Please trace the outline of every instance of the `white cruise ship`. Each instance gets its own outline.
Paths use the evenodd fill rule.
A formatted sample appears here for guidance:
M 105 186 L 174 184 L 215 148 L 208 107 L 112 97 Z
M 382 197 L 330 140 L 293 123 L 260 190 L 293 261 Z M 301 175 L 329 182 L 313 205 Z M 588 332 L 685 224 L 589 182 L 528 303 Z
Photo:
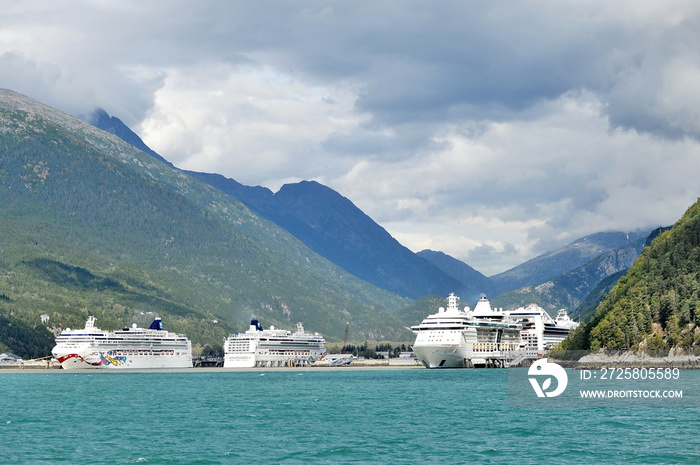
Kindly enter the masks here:
M 569 332 L 577 327 L 579 323 L 571 320 L 565 309 L 559 310 L 556 318 L 552 318 L 544 309 L 533 303 L 526 307 L 522 307 L 506 313 L 523 326 L 522 336 L 525 347 L 529 355 L 542 357 L 545 352 L 568 336 Z
M 287 330 L 275 329 L 273 325 L 265 331 L 258 320 L 253 319 L 248 330 L 243 333 L 231 334 L 224 342 L 224 368 L 240 368 L 263 367 L 292 366 L 308 365 L 324 357 L 325 353 L 325 340 L 321 335 L 305 333 L 302 323 L 297 323 L 297 331 L 293 333 Z
M 95 316 L 89 316 L 84 329 L 65 329 L 56 339 L 56 344 L 51 353 L 59 362 L 63 369 L 126 369 L 177 368 L 189 368 L 193 367 L 191 343 L 186 336 L 162 330 L 162 322 L 160 318 L 156 318 L 148 329 L 139 328 L 135 323 L 131 328 L 113 331 L 104 331 L 95 327 Z
M 413 349 L 418 359 L 428 368 L 459 368 L 473 366 L 507 366 L 518 354 L 522 344 L 521 337 L 521 326 L 512 321 L 502 311 L 494 311 L 485 297 L 481 298 L 472 312 L 469 308 L 459 309 L 459 297 L 450 293 L 447 308 L 440 308 L 438 312 L 427 317 L 421 323 L 411 328 L 416 334 Z

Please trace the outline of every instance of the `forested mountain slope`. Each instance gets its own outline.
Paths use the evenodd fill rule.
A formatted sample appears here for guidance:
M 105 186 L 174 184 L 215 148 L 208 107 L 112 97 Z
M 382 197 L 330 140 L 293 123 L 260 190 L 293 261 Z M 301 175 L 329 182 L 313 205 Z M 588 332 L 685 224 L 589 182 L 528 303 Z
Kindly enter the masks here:
M 677 347 L 686 349 L 696 347 L 700 342 L 700 332 L 697 327 L 700 322 L 700 202 L 696 202 L 671 229 L 663 232 L 646 247 L 626 274 L 598 305 L 595 317 L 587 324 L 580 327 L 564 344 L 565 349 L 604 349 L 622 350 L 642 348 L 650 350 L 659 350 Z

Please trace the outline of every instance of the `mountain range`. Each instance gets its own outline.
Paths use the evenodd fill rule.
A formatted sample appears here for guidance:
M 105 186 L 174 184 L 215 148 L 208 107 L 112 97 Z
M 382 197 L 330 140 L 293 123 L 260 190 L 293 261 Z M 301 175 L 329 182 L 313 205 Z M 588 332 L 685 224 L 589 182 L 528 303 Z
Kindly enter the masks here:
M 51 327 L 82 327 L 89 312 L 105 327 L 112 328 L 158 313 L 171 330 L 185 331 L 196 343 L 220 344 L 228 333 L 246 327 L 253 314 L 268 326 L 291 327 L 298 321 L 334 340 L 342 339 L 347 322 L 355 339 L 408 340 L 411 335 L 396 313 L 409 301 L 364 282 L 310 250 L 291 234 L 255 214 L 236 199 L 175 169 L 105 131 L 21 95 L 6 90 L 0 91 L 0 225 L 0 314 L 34 327 L 45 314 Z
M 381 288 L 411 299 L 432 294 L 445 296 L 451 292 L 458 294 L 467 302 L 475 302 L 482 296 L 500 296 L 496 302 L 510 309 L 522 305 L 524 295 L 532 296 L 528 302 L 536 302 L 552 312 L 562 307 L 574 309 L 591 289 L 603 279 L 629 267 L 641 250 L 649 231 L 596 233 L 577 240 L 560 249 L 541 255 L 502 273 L 487 277 L 465 263 L 439 251 L 425 250 L 415 253 L 400 244 L 384 229 L 347 199 L 335 191 L 314 181 L 306 181 L 284 185 L 277 193 L 260 186 L 247 186 L 218 174 L 184 171 L 191 176 L 234 197 L 259 215 L 272 221 L 292 234 L 313 250 L 350 273 Z M 145 145 L 141 138 L 118 119 L 99 109 L 84 119 L 95 126 L 112 133 L 161 160 L 166 160 Z M 532 291 L 533 287 L 544 289 L 556 288 L 556 293 Z
M 436 251 L 411 252 L 342 195 L 312 180 L 286 185 L 275 193 L 266 188 L 245 186 L 222 175 L 181 171 L 151 149 L 118 119 L 101 110 L 79 119 L 8 90 L 0 90 L 0 286 L 0 349 L 44 356 L 52 341 L 50 330 L 83 325 L 88 313 L 97 316 L 99 325 L 109 329 L 161 315 L 169 329 L 187 333 L 199 348 L 218 345 L 229 332 L 247 328 L 247 320 L 255 316 L 268 325 L 291 328 L 297 320 L 331 340 L 341 341 L 347 323 L 353 340 L 411 341 L 407 327 L 432 310 L 436 298 L 455 292 L 468 303 L 483 294 L 494 295 L 551 282 L 548 287 L 565 287 L 567 296 L 554 301 L 576 304 L 604 278 L 629 267 L 638 251 L 639 236 L 617 233 L 590 236 L 490 279 L 460 261 Z M 36 345 L 18 349 L 30 334 Z M 42 315 L 50 321 L 38 325 Z

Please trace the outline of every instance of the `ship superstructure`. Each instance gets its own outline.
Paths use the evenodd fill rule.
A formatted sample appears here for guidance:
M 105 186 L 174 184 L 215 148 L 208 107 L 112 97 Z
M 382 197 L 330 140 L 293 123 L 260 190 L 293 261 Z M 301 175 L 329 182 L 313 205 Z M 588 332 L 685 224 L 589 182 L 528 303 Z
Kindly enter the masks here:
M 509 317 L 515 320 L 523 326 L 522 336 L 525 347 L 528 353 L 536 353 L 541 357 L 543 353 L 567 337 L 571 330 L 575 329 L 580 324 L 571 319 L 565 309 L 560 309 L 557 314 L 556 318 L 552 318 L 544 309 L 533 303 L 525 307 L 519 308 L 513 311 L 507 312 Z

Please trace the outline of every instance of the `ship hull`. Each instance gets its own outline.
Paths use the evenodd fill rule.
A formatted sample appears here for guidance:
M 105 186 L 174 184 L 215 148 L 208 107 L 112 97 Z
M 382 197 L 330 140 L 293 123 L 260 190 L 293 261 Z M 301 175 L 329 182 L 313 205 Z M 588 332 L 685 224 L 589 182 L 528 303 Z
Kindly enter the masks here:
M 64 370 L 109 370 L 134 369 L 193 368 L 191 354 L 186 352 L 176 355 L 149 353 L 134 354 L 112 351 L 87 350 L 78 352 L 67 351 L 63 353 L 54 349 L 54 354 Z
M 223 368 L 243 368 L 266 367 L 278 367 L 308 365 L 321 358 L 326 354 L 323 348 L 314 350 L 309 350 L 298 352 L 294 354 L 289 354 L 282 350 L 258 350 L 257 353 L 225 353 Z
M 418 346 L 414 345 L 413 349 L 416 356 L 426 368 L 463 368 L 465 365 L 466 352 L 464 348 L 457 346 Z
M 461 368 L 465 366 L 465 360 L 468 356 L 467 349 L 462 330 L 448 330 L 444 331 L 422 331 L 418 334 L 413 346 L 413 350 L 417 357 L 426 368 Z
M 256 366 L 256 361 L 254 352 L 249 354 L 227 354 L 225 355 L 223 367 L 226 368 L 252 368 Z

